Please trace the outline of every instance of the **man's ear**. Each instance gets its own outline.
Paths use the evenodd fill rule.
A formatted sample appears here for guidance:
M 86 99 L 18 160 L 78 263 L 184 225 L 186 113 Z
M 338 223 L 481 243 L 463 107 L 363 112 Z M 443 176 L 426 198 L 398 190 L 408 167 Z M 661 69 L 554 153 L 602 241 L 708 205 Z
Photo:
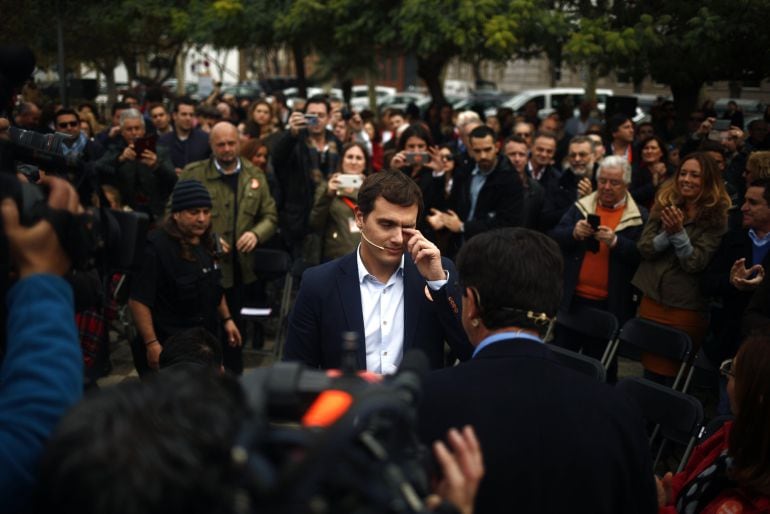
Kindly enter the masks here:
M 364 220 L 364 216 L 358 206 L 356 206 L 354 212 L 356 224 L 359 230 L 363 229 Z
M 464 306 L 464 313 L 469 319 L 480 318 L 481 314 L 477 301 L 477 297 L 475 291 L 470 287 L 466 287 L 462 294 L 466 297 L 466 302 Z

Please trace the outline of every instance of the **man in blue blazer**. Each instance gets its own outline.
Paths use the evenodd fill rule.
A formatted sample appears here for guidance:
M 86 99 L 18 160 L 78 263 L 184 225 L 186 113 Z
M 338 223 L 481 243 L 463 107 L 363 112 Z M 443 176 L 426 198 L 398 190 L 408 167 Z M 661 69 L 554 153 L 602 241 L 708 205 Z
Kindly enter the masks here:
M 420 189 L 412 179 L 402 173 L 382 172 L 367 177 L 359 191 L 353 230 L 360 230 L 362 242 L 354 253 L 306 271 L 290 318 L 283 358 L 326 369 L 340 367 L 342 356 L 342 334 L 350 330 L 358 334 L 357 363 L 359 369 L 386 374 L 396 372 L 406 349 L 418 348 L 425 352 L 432 368 L 442 367 L 444 362 L 444 341 L 448 343 L 456 356 L 463 360 L 470 358 L 472 349 L 460 323 L 460 299 L 457 293 L 455 268 L 449 260 L 441 257 L 440 251 L 415 228 L 423 205 Z
M 651 513 L 656 511 L 656 491 L 644 424 L 632 401 L 611 387 L 563 366 L 541 340 L 559 306 L 562 287 L 562 259 L 557 244 L 542 233 L 512 227 L 481 233 L 467 242 L 458 255 L 457 264 L 463 295 L 462 323 L 475 350 L 472 359 L 455 367 L 434 371 L 425 381 L 418 415 L 420 438 L 427 445 L 442 437 L 450 427 L 474 426 L 482 450 L 485 472 L 476 499 L 476 513 Z

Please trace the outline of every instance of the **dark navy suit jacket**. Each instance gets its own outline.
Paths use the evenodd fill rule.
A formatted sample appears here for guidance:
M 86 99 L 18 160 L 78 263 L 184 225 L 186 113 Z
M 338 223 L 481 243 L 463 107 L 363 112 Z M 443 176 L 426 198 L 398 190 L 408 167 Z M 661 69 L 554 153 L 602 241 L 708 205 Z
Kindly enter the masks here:
M 446 437 L 447 429 L 473 425 L 484 456 L 485 473 L 476 498 L 476 512 L 490 514 L 524 513 L 639 514 L 656 512 L 656 497 L 651 458 L 643 421 L 633 401 L 611 387 L 579 374 L 559 363 L 546 345 L 512 335 L 510 339 L 501 340 L 484 348 L 471 360 L 454 367 L 432 372 L 425 381 L 418 416 L 420 438 L 426 445 Z
M 301 286 L 289 320 L 289 327 L 283 355 L 283 360 L 304 362 L 307 366 L 327 369 L 340 367 L 342 354 L 342 332 L 353 331 L 359 334 L 357 361 L 359 369 L 366 369 L 365 337 L 356 251 L 335 260 L 309 269 L 303 274 Z M 429 291 L 433 300 L 428 300 L 425 292 L 427 284 L 408 254 L 404 257 L 404 352 L 415 347 L 425 353 L 432 368 L 444 367 L 444 340 L 461 360 L 468 360 L 473 350 L 462 328 L 460 317 L 461 300 L 456 285 L 457 273 L 450 259 L 442 258 L 443 266 L 449 273 L 448 283 L 438 291 Z

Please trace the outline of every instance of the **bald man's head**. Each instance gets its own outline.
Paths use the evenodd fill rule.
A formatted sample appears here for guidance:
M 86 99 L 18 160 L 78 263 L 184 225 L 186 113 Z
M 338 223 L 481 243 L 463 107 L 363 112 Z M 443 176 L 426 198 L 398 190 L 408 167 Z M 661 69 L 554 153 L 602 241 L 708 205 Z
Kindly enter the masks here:
M 240 143 L 238 133 L 236 127 L 232 124 L 228 122 L 219 122 L 212 127 L 210 134 L 210 144 L 213 154 L 220 166 L 227 171 L 231 171 L 236 167 L 238 157 L 240 153 Z

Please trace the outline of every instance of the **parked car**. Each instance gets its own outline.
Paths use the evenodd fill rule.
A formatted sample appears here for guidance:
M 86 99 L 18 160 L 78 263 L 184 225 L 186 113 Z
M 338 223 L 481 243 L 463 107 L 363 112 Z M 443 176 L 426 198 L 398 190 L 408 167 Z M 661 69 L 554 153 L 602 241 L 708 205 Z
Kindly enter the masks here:
M 427 108 L 431 101 L 431 97 L 422 93 L 412 92 L 406 92 L 402 91 L 395 94 L 383 97 L 379 105 L 380 112 L 387 108 L 395 108 L 405 110 L 411 102 L 413 103 L 419 108 L 421 113 Z
M 718 116 L 722 116 L 727 110 L 727 104 L 731 101 L 735 102 L 745 115 L 743 116 L 759 113 L 764 113 L 765 106 L 761 101 L 750 99 L 742 99 L 720 98 L 714 103 L 714 108 Z
M 323 94 L 327 94 L 330 98 L 342 98 L 342 91 L 338 88 L 331 88 L 327 90 L 320 87 L 315 87 L 307 86 L 307 98 Z M 287 106 L 293 109 L 294 99 L 299 98 L 299 89 L 296 87 L 292 87 L 282 90 L 287 100 Z
M 222 88 L 222 94 L 232 94 L 238 100 L 244 99 L 253 100 L 262 96 L 263 92 L 261 86 L 255 83 L 238 83 L 240 84 L 226 86 Z
M 356 85 L 352 87 L 350 106 L 352 110 L 359 111 L 369 108 L 368 85 Z M 375 86 L 376 103 L 378 106 L 383 98 L 397 93 L 397 88 L 382 86 Z
M 517 112 L 523 109 L 526 104 L 530 101 L 535 101 L 538 109 L 538 116 L 543 119 L 553 112 L 558 111 L 566 105 L 570 105 L 571 111 L 578 107 L 585 97 L 585 88 L 548 88 L 546 89 L 538 89 L 524 90 L 503 103 L 502 106 L 510 108 Z M 597 88 L 596 93 L 597 109 L 603 113 L 606 103 L 607 97 L 614 94 L 612 89 Z

